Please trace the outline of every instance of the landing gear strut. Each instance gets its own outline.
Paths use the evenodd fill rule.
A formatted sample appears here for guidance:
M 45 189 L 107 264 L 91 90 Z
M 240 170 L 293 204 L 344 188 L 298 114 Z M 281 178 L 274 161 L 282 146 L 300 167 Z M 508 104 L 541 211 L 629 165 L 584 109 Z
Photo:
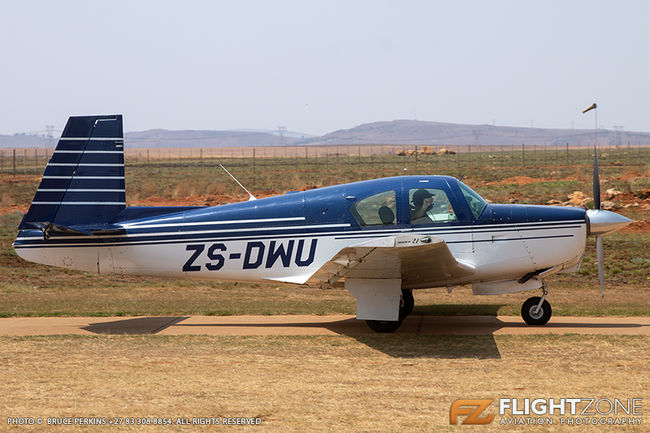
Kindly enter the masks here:
M 545 325 L 549 320 L 552 314 L 552 310 L 550 304 L 545 299 L 548 293 L 548 288 L 545 281 L 542 279 L 542 287 L 543 293 L 542 297 L 531 297 L 524 302 L 521 309 L 521 313 L 522 317 L 527 324 L 537 326 Z
M 414 298 L 411 290 L 407 290 L 403 289 L 400 301 L 399 321 L 366 320 L 368 327 L 372 330 L 379 333 L 390 333 L 395 331 L 399 328 L 406 317 L 412 313 L 414 306 Z

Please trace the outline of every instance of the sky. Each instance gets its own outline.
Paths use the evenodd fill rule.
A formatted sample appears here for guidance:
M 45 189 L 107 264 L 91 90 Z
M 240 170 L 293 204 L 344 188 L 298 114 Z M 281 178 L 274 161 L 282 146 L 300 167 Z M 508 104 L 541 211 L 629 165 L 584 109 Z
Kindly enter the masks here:
M 629 131 L 650 131 L 650 117 L 644 104 L 650 99 L 650 1 L 427 1 L 333 0 L 121 1 L 5 1 L 0 14 L 0 134 L 41 133 L 51 124 L 58 135 L 70 115 L 123 113 L 125 131 L 152 129 L 275 129 L 283 125 L 289 130 L 318 135 L 368 122 L 407 119 L 458 123 L 593 129 L 595 119 L 592 112 L 582 115 L 581 109 L 598 102 L 598 127 L 612 129 L 615 124 Z

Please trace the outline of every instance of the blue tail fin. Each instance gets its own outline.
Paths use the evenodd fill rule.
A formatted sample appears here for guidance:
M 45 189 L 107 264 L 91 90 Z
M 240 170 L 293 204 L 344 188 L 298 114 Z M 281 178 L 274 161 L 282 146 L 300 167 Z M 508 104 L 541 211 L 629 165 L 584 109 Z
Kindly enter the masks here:
M 23 219 L 18 229 L 38 228 L 45 233 L 50 230 L 76 232 L 75 226 L 100 228 L 107 225 L 125 206 L 124 158 L 122 116 L 117 114 L 107 116 L 92 116 L 70 117 L 54 152 L 46 168 L 41 182 L 29 209 Z M 80 232 L 86 231 L 81 227 Z

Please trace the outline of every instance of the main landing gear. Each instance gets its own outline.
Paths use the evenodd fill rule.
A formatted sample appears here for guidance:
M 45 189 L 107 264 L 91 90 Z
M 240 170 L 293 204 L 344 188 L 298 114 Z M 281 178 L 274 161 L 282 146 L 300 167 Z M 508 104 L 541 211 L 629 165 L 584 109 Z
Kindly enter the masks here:
M 552 314 L 552 310 L 549 302 L 545 299 L 548 293 L 548 288 L 545 281 L 542 280 L 542 287 L 543 293 L 542 297 L 531 297 L 524 302 L 521 309 L 521 313 L 522 317 L 527 324 L 537 326 L 545 325 L 550 319 Z
M 414 306 L 414 298 L 411 290 L 407 290 L 403 289 L 400 301 L 399 321 L 366 320 L 368 327 L 372 330 L 379 333 L 390 333 L 396 331 L 401 325 L 404 319 L 412 313 Z

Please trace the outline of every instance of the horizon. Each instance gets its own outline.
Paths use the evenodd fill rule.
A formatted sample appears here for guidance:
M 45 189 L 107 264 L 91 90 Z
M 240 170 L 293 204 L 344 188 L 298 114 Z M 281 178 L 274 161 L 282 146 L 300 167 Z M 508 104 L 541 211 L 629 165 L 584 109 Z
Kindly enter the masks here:
M 462 123 L 454 122 L 444 122 L 429 120 L 401 119 L 394 119 L 392 120 L 382 120 L 372 121 L 360 124 L 347 128 L 339 128 L 320 134 L 313 134 L 304 131 L 286 130 L 285 133 L 302 135 L 306 138 L 315 138 L 330 134 L 339 131 L 343 131 L 357 128 L 361 126 L 382 123 L 387 123 L 403 121 L 442 124 L 464 126 L 489 127 L 537 130 L 594 131 L 593 125 L 591 128 L 564 128 L 525 126 L 490 124 L 485 123 L 481 124 Z M 267 133 L 275 135 L 279 135 L 278 129 L 258 129 L 254 128 L 246 129 L 207 129 L 203 128 L 195 129 L 170 129 L 159 127 L 153 127 L 153 128 L 137 130 L 125 130 L 123 134 L 154 131 L 179 132 L 187 131 L 196 132 L 238 132 Z M 43 137 L 48 137 L 44 131 L 20 131 L 13 133 L 0 133 L 0 135 L 9 136 L 25 135 Z M 650 134 L 650 131 L 620 130 L 619 133 L 644 134 Z M 616 132 L 618 130 L 605 127 L 599 127 L 598 131 Z M 59 136 L 63 129 L 63 125 L 58 133 L 54 129 L 52 137 L 55 138 Z

